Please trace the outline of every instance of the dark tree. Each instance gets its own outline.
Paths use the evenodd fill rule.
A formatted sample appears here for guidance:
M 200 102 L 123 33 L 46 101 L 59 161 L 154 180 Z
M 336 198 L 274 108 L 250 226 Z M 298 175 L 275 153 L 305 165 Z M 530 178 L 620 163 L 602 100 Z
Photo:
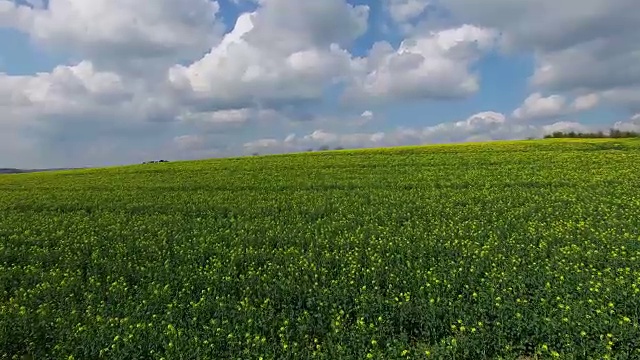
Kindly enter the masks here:
M 600 131 L 592 133 L 578 133 L 574 131 L 568 132 L 557 131 L 551 134 L 545 135 L 544 138 L 609 138 L 635 138 L 640 137 L 640 132 L 628 131 L 624 131 L 616 129 L 609 129 L 611 130 L 607 133 Z

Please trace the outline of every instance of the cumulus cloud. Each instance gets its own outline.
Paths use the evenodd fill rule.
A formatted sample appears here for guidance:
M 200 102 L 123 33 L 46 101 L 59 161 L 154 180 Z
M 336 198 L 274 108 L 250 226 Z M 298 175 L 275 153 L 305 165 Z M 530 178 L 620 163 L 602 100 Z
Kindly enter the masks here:
M 206 99 L 207 106 L 220 109 L 242 107 L 254 104 L 270 105 L 290 101 L 316 99 L 322 97 L 325 89 L 350 73 L 352 65 L 351 54 L 341 46 L 348 43 L 364 33 L 367 25 L 368 6 L 352 6 L 341 0 L 311 1 L 274 0 L 264 2 L 257 11 L 241 15 L 237 20 L 233 30 L 203 58 L 187 66 L 176 65 L 169 72 L 169 79 L 175 88 L 188 92 L 194 99 Z
M 252 19 L 255 30 L 250 32 L 246 36 L 247 41 L 252 44 L 265 43 L 273 49 L 282 53 L 294 53 L 312 46 L 323 48 L 335 43 L 344 46 L 364 34 L 368 26 L 369 6 L 353 6 L 342 0 L 325 0 L 321 1 L 305 0 L 267 0 L 260 2 L 261 6 Z
M 93 64 L 87 60 L 73 66 L 58 66 L 48 73 L 40 73 L 30 76 L 14 76 L 0 73 L 0 106 L 10 107 L 14 109 L 21 109 L 43 115 L 66 115 L 81 114 L 104 106 L 111 112 L 110 106 L 125 101 L 133 96 L 132 90 L 124 85 L 124 80 L 116 73 L 95 71 Z
M 359 126 L 363 126 L 372 122 L 375 118 L 375 116 L 373 112 L 369 110 L 365 110 L 367 111 L 362 112 L 360 116 L 354 121 L 354 125 Z
M 566 103 L 566 99 L 564 96 L 556 95 L 552 95 L 548 97 L 544 97 L 539 93 L 535 93 L 526 98 L 522 106 L 517 109 L 513 112 L 514 118 L 525 119 L 546 118 L 560 115 L 565 111 Z
M 589 126 L 575 121 L 560 121 L 545 125 L 524 124 L 520 122 L 511 121 L 503 114 L 489 111 L 475 114 L 464 120 L 453 122 L 447 122 L 421 128 L 402 127 L 386 132 L 364 133 L 351 133 L 331 132 L 320 129 L 301 136 L 292 133 L 283 140 L 272 138 L 255 140 L 244 144 L 245 151 L 260 151 L 264 153 L 279 153 L 326 147 L 360 148 L 449 143 L 458 142 L 523 139 L 530 138 L 539 138 L 555 132 L 584 132 L 607 131 L 606 127 L 593 125 Z M 615 123 L 613 128 L 626 131 L 640 131 L 640 113 L 628 120 Z
M 526 125 L 520 123 L 510 122 L 504 114 L 489 111 L 475 114 L 466 119 L 455 122 L 449 122 L 421 128 L 400 127 L 394 130 L 386 132 L 360 133 L 345 133 L 331 132 L 319 129 L 302 136 L 291 134 L 284 140 L 278 140 L 274 138 L 262 139 L 244 143 L 245 151 L 259 151 L 276 153 L 290 151 L 303 151 L 308 148 L 318 148 L 323 146 L 351 148 L 396 146 L 435 143 L 520 139 L 531 137 L 539 137 L 555 131 L 586 131 L 586 127 L 578 123 L 572 122 L 559 122 L 543 126 Z
M 388 146 L 414 143 L 523 138 L 561 129 L 579 129 L 581 125 L 566 118 L 605 103 L 640 113 L 640 35 L 634 31 L 640 17 L 639 3 L 635 0 L 541 1 L 488 0 L 480 6 L 470 0 L 382 0 L 382 21 L 391 19 L 392 35 L 388 42 L 382 37 L 366 52 L 360 47 L 371 40 L 366 34 L 377 35 L 369 7 L 342 0 L 232 0 L 255 10 L 238 16 L 231 30 L 224 35 L 219 2 L 208 0 L 160 0 L 149 3 L 131 0 L 20 0 L 0 0 L 0 26 L 18 29 L 28 35 L 33 46 L 68 57 L 68 61 L 44 72 L 26 75 L 0 73 L 0 154 L 15 151 L 27 162 L 70 160 L 64 165 L 175 157 L 192 158 L 221 155 L 256 148 L 288 151 L 325 146 L 337 147 Z M 504 49 L 531 52 L 535 57 L 535 68 L 530 79 L 533 93 L 509 116 L 487 111 L 456 122 L 447 122 L 425 127 L 399 127 L 391 131 L 376 131 L 386 114 L 400 109 L 410 101 L 463 99 L 480 91 L 479 59 L 502 44 Z M 445 28 L 432 15 L 451 10 L 453 15 Z M 636 118 L 616 123 L 621 129 L 637 126 Z M 404 120 L 388 119 L 385 128 L 401 125 Z M 257 132 L 264 139 L 249 141 Z
M 360 74 L 354 76 L 345 93 L 345 100 L 350 101 L 380 101 L 384 102 L 396 100 L 439 99 L 467 97 L 479 90 L 479 76 L 469 70 L 470 65 L 476 61 L 482 53 L 491 49 L 497 36 L 493 30 L 467 25 L 459 27 L 406 38 L 395 51 L 388 43 L 377 43 L 372 49 L 368 57 L 360 63 Z
M 191 125 L 205 133 L 222 132 L 233 129 L 238 129 L 261 123 L 275 122 L 284 120 L 287 116 L 274 110 L 268 109 L 243 108 L 239 109 L 223 110 L 203 112 L 194 112 L 187 110 L 176 118 L 184 124 Z
M 16 28 L 23 29 L 28 29 L 33 20 L 33 7 L 24 5 L 20 6 L 15 2 L 11 0 L 0 0 L 0 27 Z
M 593 131 L 589 127 L 577 122 L 569 121 L 561 121 L 552 124 L 543 126 L 542 130 L 545 135 L 550 134 L 556 132 L 588 132 Z
M 277 139 L 269 138 L 264 138 L 266 139 L 261 139 L 250 142 L 244 143 L 244 147 L 249 150 L 252 151 L 276 147 L 281 144 L 280 143 Z M 292 141 L 291 140 L 287 141 L 285 141 L 285 144 Z
M 481 24 L 495 28 L 503 29 L 507 32 L 511 46 L 523 48 L 532 46 L 545 51 L 552 51 L 562 49 L 599 38 L 622 36 L 621 30 L 632 33 L 640 16 L 637 11 L 639 6 L 636 0 L 566 0 L 559 2 L 552 0 L 522 0 L 518 1 L 504 0 L 493 0 L 483 1 L 482 6 L 478 6 L 474 0 L 444 0 L 443 4 L 463 21 Z
M 595 108 L 599 104 L 600 100 L 600 95 L 593 93 L 585 95 L 576 98 L 571 106 L 573 110 L 578 111 L 582 111 L 589 110 Z
M 306 135 L 300 136 L 293 134 L 288 135 L 284 140 L 280 140 L 272 138 L 259 139 L 244 144 L 245 151 L 250 152 L 260 151 L 272 153 L 295 151 L 304 151 L 308 149 L 335 148 L 357 148 L 373 146 L 377 144 L 383 145 L 384 133 L 380 132 L 371 134 L 367 133 L 360 133 L 340 134 L 329 132 L 322 130 L 316 130 Z
M 512 116 L 517 119 L 522 120 L 531 120 L 555 118 L 591 109 L 598 105 L 600 97 L 596 94 L 589 94 L 577 97 L 572 103 L 569 103 L 566 97 L 562 95 L 551 95 L 546 97 L 539 93 L 534 93 L 527 97 L 520 107 L 513 111 Z
M 575 91 L 590 92 L 606 91 L 621 87 L 640 85 L 640 34 L 637 30 L 637 25 L 640 21 L 640 2 L 633 0 L 566 0 L 562 1 L 548 0 L 484 0 L 481 7 L 473 0 L 447 0 L 442 3 L 458 18 L 477 25 L 500 29 L 504 34 L 506 48 L 514 50 L 536 51 L 536 68 L 530 82 L 538 88 L 555 92 Z
M 124 77 L 115 72 L 97 70 L 91 61 L 83 61 L 75 65 L 59 65 L 50 72 L 38 73 L 34 75 L 10 75 L 0 72 L 0 107 L 4 107 L 6 111 L 18 112 L 23 116 L 45 121 L 55 118 L 61 121 L 81 119 L 87 123 L 100 119 L 107 120 L 114 124 L 147 121 L 171 121 L 175 116 L 176 106 L 168 94 L 164 94 L 154 89 L 148 89 L 144 83 L 137 80 Z
M 154 1 L 152 6 L 144 2 L 133 0 L 48 0 L 48 7 L 19 5 L 9 0 L 0 0 L 0 25 L 8 25 L 25 31 L 37 43 L 47 47 L 73 53 L 97 63 L 116 67 L 129 66 L 138 61 L 144 61 L 147 67 L 152 59 L 166 59 L 165 64 L 199 55 L 212 45 L 217 39 L 222 28 L 215 18 L 220 8 L 216 1 L 204 0 L 162 0 Z
M 640 132 L 640 113 L 638 113 L 631 117 L 629 120 L 616 122 L 613 127 L 613 128 L 618 130 L 625 131 Z
M 383 2 L 389 14 L 394 21 L 402 24 L 417 19 L 427 8 L 432 2 L 432 0 L 384 0 Z
M 123 77 L 113 72 L 97 70 L 90 61 L 84 61 L 72 66 L 59 65 L 49 72 L 38 73 L 34 75 L 10 75 L 0 72 L 0 111 L 3 115 L 0 119 L 0 133 L 10 134 L 14 139 L 10 143 L 15 143 L 16 152 L 4 152 L 4 154 L 14 154 L 19 160 L 39 166 L 82 166 L 100 164 L 110 164 L 116 161 L 127 163 L 124 159 L 141 159 L 139 153 L 142 148 L 150 146 L 147 142 L 158 142 L 163 133 L 169 129 L 162 124 L 171 121 L 177 116 L 178 106 L 168 97 L 147 88 L 143 82 Z M 29 151 L 18 152 L 18 149 L 28 147 Z

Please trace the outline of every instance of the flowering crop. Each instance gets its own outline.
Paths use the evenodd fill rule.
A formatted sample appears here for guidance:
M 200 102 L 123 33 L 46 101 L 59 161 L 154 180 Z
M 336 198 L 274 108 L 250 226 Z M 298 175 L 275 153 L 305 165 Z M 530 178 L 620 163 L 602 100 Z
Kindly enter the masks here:
M 0 360 L 20 357 L 79 359 L 122 358 L 181 359 L 405 359 L 439 358 L 472 359 L 495 358 L 640 359 L 640 140 L 547 140 L 310 153 L 0 176 Z

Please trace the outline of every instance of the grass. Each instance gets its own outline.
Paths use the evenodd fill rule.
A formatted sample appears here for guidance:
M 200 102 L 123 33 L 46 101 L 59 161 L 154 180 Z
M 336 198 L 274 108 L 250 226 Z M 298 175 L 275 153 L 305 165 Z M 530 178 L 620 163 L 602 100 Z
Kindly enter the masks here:
M 640 357 L 640 139 L 551 139 L 539 140 L 334 151 L 155 164 L 0 176 L 0 358 L 134 358 L 351 359 L 440 358 L 473 359 L 609 358 L 636 359 Z

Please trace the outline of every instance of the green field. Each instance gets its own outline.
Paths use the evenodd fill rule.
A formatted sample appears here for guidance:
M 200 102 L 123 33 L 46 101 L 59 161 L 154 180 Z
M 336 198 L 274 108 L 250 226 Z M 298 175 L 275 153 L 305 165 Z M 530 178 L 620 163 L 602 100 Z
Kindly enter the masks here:
M 485 359 L 604 359 L 640 359 L 640 140 L 593 140 L 542 140 L 295 154 L 0 176 L 0 358 L 113 359 Z

